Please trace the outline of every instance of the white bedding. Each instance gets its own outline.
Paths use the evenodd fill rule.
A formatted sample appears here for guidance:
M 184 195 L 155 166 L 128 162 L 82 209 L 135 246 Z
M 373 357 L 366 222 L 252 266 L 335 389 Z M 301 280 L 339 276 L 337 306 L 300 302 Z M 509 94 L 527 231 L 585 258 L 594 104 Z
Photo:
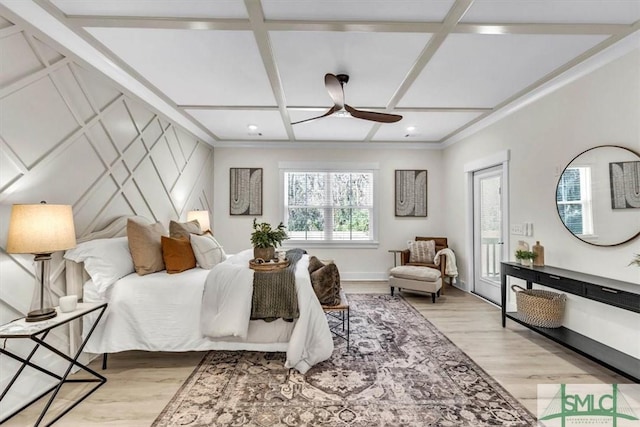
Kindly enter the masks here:
M 293 367 L 304 373 L 314 364 L 329 358 L 333 350 L 333 343 L 324 314 L 313 292 L 307 271 L 308 257 L 304 256 L 298 264 L 296 275 L 299 305 L 301 316 L 296 322 L 286 322 L 281 319 L 269 323 L 261 320 L 250 321 L 245 338 L 238 336 L 211 338 L 203 337 L 200 326 L 204 286 L 209 274 L 214 274 L 215 270 L 192 269 L 178 274 L 168 274 L 164 271 L 142 276 L 133 273 L 117 281 L 101 297 L 90 280 L 84 286 L 84 302 L 109 302 L 108 308 L 83 351 L 91 353 L 109 353 L 130 350 L 165 351 L 244 350 L 273 352 L 278 351 L 287 352 L 287 367 Z M 236 262 L 247 254 L 241 253 L 220 264 Z M 215 286 L 215 279 L 207 280 L 210 286 Z M 220 303 L 223 308 L 228 303 Z M 94 323 L 90 320 L 85 325 Z

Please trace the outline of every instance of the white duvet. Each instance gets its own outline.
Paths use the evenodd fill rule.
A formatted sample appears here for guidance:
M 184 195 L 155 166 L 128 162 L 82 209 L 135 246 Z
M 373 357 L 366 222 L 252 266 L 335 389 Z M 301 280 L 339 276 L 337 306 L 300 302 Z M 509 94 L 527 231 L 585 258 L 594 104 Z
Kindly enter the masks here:
M 211 270 L 193 269 L 177 274 L 168 274 L 164 271 L 143 276 L 134 273 L 119 280 L 108 289 L 104 295 L 100 295 L 91 281 L 84 285 L 84 302 L 108 302 L 108 308 L 83 351 L 97 354 L 134 350 L 161 351 L 244 350 L 287 353 L 286 366 L 295 368 L 303 373 L 315 364 L 330 357 L 333 350 L 333 343 L 326 319 L 312 288 L 307 270 L 308 256 L 303 257 L 298 263 L 296 277 L 300 315 L 296 322 L 286 322 L 281 319 L 269 323 L 261 320 L 249 321 L 249 315 L 242 319 L 230 315 L 239 313 L 237 307 L 247 303 L 236 298 L 235 285 L 240 289 L 252 288 L 252 270 L 247 267 L 252 251 L 246 251 L 228 259 Z M 200 325 L 217 317 L 214 327 L 219 331 L 214 339 L 204 335 Z M 223 273 L 232 265 L 239 267 L 246 257 L 245 269 L 234 278 L 228 277 Z M 206 283 L 208 303 L 203 307 L 203 295 Z M 91 325 L 94 319 L 88 317 L 85 327 Z M 214 299 L 214 306 L 209 300 L 215 294 L 219 294 Z M 251 276 L 251 282 L 245 281 Z

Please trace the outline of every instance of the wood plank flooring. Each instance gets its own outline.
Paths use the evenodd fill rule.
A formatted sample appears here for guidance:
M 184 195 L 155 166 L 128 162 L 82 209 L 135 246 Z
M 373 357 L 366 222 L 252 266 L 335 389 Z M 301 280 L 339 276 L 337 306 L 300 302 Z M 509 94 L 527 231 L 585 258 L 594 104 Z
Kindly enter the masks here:
M 577 383 L 626 383 L 630 381 L 509 320 L 505 329 L 501 328 L 500 309 L 475 296 L 449 287 L 445 294 L 432 305 L 430 296 L 408 293 L 401 293 L 414 307 L 534 414 L 536 413 L 536 384 Z M 60 420 L 55 426 L 125 426 L 130 427 L 149 426 L 193 370 L 204 354 L 200 352 L 178 353 L 153 353 L 133 351 L 110 355 L 108 370 L 101 372 L 109 379 L 105 385 Z M 387 293 L 389 285 L 385 282 L 343 282 L 345 293 Z M 43 404 L 38 403 L 6 422 L 6 426 L 33 426 Z M 64 388 L 52 411 L 63 407 L 80 392 L 77 385 L 69 385 Z M 92 369 L 100 370 L 100 360 L 91 362 Z

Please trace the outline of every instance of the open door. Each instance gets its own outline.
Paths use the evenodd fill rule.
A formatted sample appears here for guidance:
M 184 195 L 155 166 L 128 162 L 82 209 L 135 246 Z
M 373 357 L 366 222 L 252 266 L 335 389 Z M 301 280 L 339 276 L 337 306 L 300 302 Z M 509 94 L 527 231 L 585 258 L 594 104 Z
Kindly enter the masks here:
M 500 263 L 504 256 L 502 197 L 502 187 L 503 165 L 473 172 L 473 239 L 474 279 L 473 292 L 486 299 L 500 305 Z

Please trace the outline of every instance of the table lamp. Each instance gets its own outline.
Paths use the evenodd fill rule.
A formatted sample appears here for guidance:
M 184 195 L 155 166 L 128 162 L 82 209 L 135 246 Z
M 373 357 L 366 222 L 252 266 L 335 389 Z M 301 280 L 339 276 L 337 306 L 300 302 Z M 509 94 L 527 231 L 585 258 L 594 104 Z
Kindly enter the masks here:
M 198 220 L 202 232 L 210 231 L 210 225 L 209 212 L 205 210 L 203 211 L 197 210 L 187 212 L 187 221 Z
M 49 265 L 53 252 L 69 249 L 75 247 L 76 243 L 72 209 L 71 205 L 55 205 L 42 202 L 38 204 L 17 204 L 12 206 L 8 234 L 6 252 L 18 254 L 35 254 L 36 268 L 36 279 L 38 279 L 37 262 L 40 262 L 40 274 L 39 281 L 31 308 L 25 319 L 28 323 L 54 318 L 57 314 L 51 300 Z

